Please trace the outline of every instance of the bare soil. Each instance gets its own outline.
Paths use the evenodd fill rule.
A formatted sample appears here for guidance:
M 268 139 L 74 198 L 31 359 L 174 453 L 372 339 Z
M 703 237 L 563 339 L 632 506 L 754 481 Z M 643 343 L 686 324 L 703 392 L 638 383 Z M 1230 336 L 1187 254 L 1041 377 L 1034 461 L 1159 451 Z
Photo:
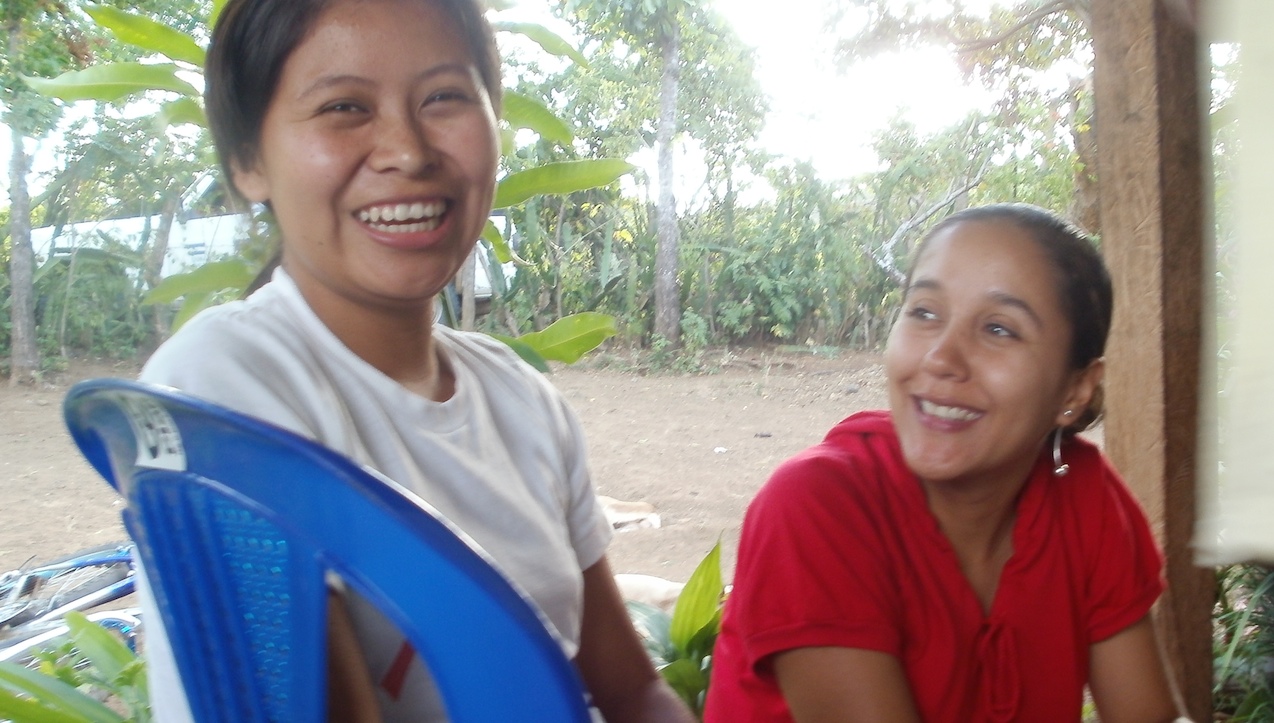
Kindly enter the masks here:
M 662 527 L 617 533 L 609 554 L 613 569 L 684 581 L 717 540 L 722 540 L 724 571 L 730 579 L 741 518 L 750 498 L 780 461 L 819 440 L 835 422 L 856 411 L 887 405 L 879 355 L 845 351 L 817 353 L 787 349 L 712 351 L 706 359 L 711 372 L 695 374 L 647 373 L 617 355 L 601 355 L 593 361 L 556 369 L 550 377 L 577 409 L 587 437 L 598 492 L 621 500 L 650 502 L 661 517 Z M 95 376 L 136 376 L 137 363 L 76 362 L 66 372 L 46 379 L 38 388 L 11 388 L 0 381 L 0 570 L 11 569 L 29 559 L 45 560 L 89 546 L 121 539 L 120 506 L 112 490 L 87 466 L 71 442 L 61 419 L 61 400 L 73 382 Z

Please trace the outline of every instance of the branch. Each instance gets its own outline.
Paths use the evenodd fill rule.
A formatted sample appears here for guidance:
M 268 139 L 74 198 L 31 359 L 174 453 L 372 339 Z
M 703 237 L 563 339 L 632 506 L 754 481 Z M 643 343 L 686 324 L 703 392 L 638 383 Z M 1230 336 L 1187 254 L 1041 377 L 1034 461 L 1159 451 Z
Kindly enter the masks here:
M 981 183 L 990 165 L 991 158 L 989 154 L 982 166 L 970 180 L 959 187 L 951 190 L 938 202 L 901 224 L 881 248 L 884 258 L 879 258 L 873 253 L 868 253 L 874 262 L 900 284 L 905 281 L 905 275 L 898 269 L 895 251 L 898 244 L 909 234 L 952 203 L 956 199 Z
M 1009 28 L 997 35 L 989 38 L 961 39 L 952 35 L 958 53 L 971 53 L 996 46 L 1008 39 L 1024 28 L 1037 23 L 1044 18 L 1054 13 L 1066 10 L 1070 0 L 1052 0 L 1025 16 Z

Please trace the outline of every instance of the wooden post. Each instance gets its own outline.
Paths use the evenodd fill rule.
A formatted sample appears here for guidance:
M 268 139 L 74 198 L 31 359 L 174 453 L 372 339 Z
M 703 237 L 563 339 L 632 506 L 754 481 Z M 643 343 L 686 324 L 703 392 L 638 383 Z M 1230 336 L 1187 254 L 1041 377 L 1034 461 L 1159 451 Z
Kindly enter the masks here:
M 1157 606 L 1156 621 L 1169 667 L 1180 687 L 1188 713 L 1196 722 L 1211 721 L 1212 652 L 1210 619 L 1216 590 L 1212 570 L 1195 566 L 1190 546 L 1196 515 L 1196 472 L 1205 253 L 1210 253 L 1205 178 L 1203 115 L 1207 107 L 1198 69 L 1201 48 L 1196 29 L 1162 0 L 1094 0 L 1095 100 L 1104 253 L 1111 268 L 1115 290 L 1115 316 L 1108 348 L 1106 449 L 1141 500 L 1155 524 L 1167 556 L 1168 591 Z

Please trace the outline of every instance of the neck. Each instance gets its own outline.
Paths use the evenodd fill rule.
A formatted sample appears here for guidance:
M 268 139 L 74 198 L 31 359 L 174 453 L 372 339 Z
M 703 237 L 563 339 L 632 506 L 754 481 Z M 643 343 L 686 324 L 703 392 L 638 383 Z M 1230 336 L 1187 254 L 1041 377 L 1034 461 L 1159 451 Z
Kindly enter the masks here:
M 971 488 L 947 482 L 932 483 L 922 481 L 930 511 L 934 514 L 942 531 L 960 553 L 979 558 L 992 557 L 1003 541 L 1011 536 L 1012 527 L 1016 517 L 1016 501 L 1024 482 L 1011 489 L 999 488 Z
M 1013 532 L 1017 516 L 1017 501 L 1029 475 L 1028 469 L 1015 484 L 980 484 L 955 481 L 932 482 L 922 481 L 929 509 L 935 517 L 942 532 L 953 548 L 962 572 L 978 599 L 985 615 L 991 610 L 1002 569 L 1013 554 Z
M 302 294 L 311 308 L 320 319 L 354 354 L 416 394 L 434 401 L 446 401 L 454 392 L 454 377 L 449 366 L 439 356 L 432 336 L 433 318 L 433 303 L 401 307 L 367 305 L 321 293 L 311 294 L 302 289 Z

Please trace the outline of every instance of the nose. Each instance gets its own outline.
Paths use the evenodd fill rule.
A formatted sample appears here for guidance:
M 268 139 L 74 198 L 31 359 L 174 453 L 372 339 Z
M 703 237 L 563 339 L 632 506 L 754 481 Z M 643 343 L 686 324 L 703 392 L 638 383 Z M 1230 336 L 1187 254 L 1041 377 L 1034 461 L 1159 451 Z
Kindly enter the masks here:
M 968 372 L 968 362 L 965 346 L 965 340 L 957 330 L 949 326 L 931 339 L 931 343 L 921 361 L 921 368 L 926 372 L 942 378 L 964 378 Z
M 374 140 L 375 146 L 369 158 L 369 167 L 378 172 L 399 172 L 411 175 L 418 175 L 435 165 L 438 160 L 438 153 L 435 145 L 431 142 L 427 128 L 421 121 L 408 113 L 383 116 L 381 122 L 376 124 Z

